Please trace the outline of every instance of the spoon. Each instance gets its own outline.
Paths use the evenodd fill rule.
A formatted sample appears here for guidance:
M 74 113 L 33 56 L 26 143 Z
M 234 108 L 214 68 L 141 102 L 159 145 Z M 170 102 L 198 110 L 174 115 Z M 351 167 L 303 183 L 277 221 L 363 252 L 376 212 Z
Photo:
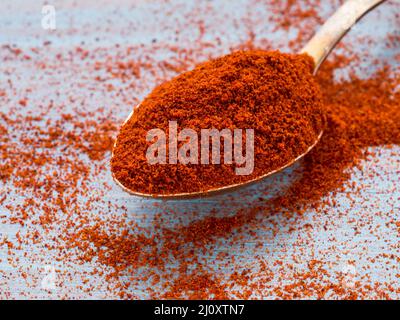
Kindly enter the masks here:
M 386 0 L 347 0 L 323 25 L 320 29 L 305 46 L 299 53 L 305 53 L 313 58 L 315 65 L 313 72 L 314 76 L 326 58 L 336 45 L 358 20 L 359 20 L 367 13 Z M 133 191 L 127 188 L 112 174 L 114 180 L 123 190 L 132 195 L 151 198 L 172 199 L 182 199 L 207 196 L 213 194 L 231 191 L 246 185 L 252 184 L 283 170 L 291 166 L 311 151 L 319 141 L 324 133 L 322 129 L 318 136 L 305 152 L 283 166 L 277 169 L 267 173 L 252 180 L 240 183 L 203 191 L 187 193 L 171 194 L 147 194 Z M 132 111 L 124 122 L 123 125 L 133 116 L 134 110 Z M 141 105 L 139 104 L 135 109 Z

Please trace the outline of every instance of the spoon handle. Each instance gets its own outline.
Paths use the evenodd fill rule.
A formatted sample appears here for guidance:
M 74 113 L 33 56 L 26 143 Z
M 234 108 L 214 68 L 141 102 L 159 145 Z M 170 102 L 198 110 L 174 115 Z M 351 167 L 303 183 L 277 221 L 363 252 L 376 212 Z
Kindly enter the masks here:
M 306 53 L 314 59 L 315 65 L 314 74 L 316 73 L 319 67 L 334 47 L 356 22 L 360 19 L 367 13 L 386 0 L 348 0 L 328 19 L 320 29 L 299 53 Z

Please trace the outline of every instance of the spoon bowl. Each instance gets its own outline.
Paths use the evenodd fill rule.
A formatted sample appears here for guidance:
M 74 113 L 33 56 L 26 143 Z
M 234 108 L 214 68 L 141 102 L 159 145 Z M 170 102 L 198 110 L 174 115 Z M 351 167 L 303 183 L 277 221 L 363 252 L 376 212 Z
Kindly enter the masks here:
M 321 130 L 317 138 L 311 146 L 303 153 L 294 159 L 283 166 L 275 170 L 269 172 L 263 175 L 259 176 L 254 179 L 241 183 L 239 183 L 217 188 L 209 189 L 202 191 L 185 193 L 167 194 L 158 194 L 142 193 L 133 191 L 122 184 L 116 177 L 114 173 L 112 173 L 113 179 L 117 185 L 121 187 L 124 191 L 132 195 L 147 198 L 170 199 L 188 199 L 195 198 L 206 197 L 233 191 L 239 188 L 253 184 L 258 182 L 270 176 L 280 172 L 286 169 L 291 166 L 296 162 L 305 157 L 317 144 L 323 136 L 323 130 Z M 124 121 L 123 125 L 128 121 L 135 111 L 133 109 L 128 118 Z M 115 150 L 116 141 L 113 148 Z M 111 155 L 114 156 L 114 153 Z M 138 105 L 136 108 L 140 106 Z

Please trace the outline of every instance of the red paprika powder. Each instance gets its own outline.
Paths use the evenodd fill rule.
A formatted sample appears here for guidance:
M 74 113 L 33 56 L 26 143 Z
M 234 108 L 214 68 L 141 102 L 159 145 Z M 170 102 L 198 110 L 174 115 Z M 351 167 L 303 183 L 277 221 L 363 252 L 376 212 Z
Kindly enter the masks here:
M 306 151 L 316 140 L 322 129 L 321 94 L 312 74 L 313 62 L 310 56 L 254 50 L 252 51 L 240 51 L 200 64 L 194 69 L 158 86 L 135 110 L 132 117 L 123 125 L 117 139 L 111 164 L 114 175 L 124 186 L 132 191 L 149 194 L 174 194 L 203 191 L 253 180 L 290 162 Z M 164 132 L 169 132 L 169 121 L 176 121 L 180 128 L 190 128 L 200 133 L 202 129 L 216 129 L 221 130 L 254 129 L 254 170 L 249 174 L 239 175 L 235 169 L 240 166 L 235 159 L 229 164 L 220 160 L 220 164 L 202 162 L 185 164 L 179 163 L 150 164 L 146 156 L 147 151 L 151 144 L 146 140 L 147 133 L 153 129 L 160 129 Z
M 392 1 L 382 23 L 391 24 L 394 33 L 378 40 L 361 37 L 343 42 L 345 57 L 331 56 L 316 76 L 322 91 L 327 122 L 322 140 L 304 159 L 301 166 L 304 170 L 283 194 L 269 202 L 264 196 L 269 190 L 260 189 L 256 199 L 242 191 L 238 198 L 228 197 L 224 203 L 209 201 L 190 201 L 190 208 L 183 203 L 126 200 L 121 194 L 109 196 L 114 184 L 110 181 L 102 183 L 107 175 L 109 150 L 117 132 L 113 124 L 122 120 L 126 105 L 134 103 L 134 94 L 117 104 L 120 91 L 132 93 L 126 87 L 141 91 L 155 84 L 145 73 L 158 74 L 157 81 L 164 81 L 168 70 L 181 70 L 195 59 L 205 59 L 209 43 L 180 41 L 169 49 L 176 59 L 160 62 L 151 59 L 166 43 L 152 44 L 148 47 L 95 48 L 85 51 L 47 46 L 23 50 L 0 47 L 4 80 L 0 89 L 0 195 L 0 220 L 3 227 L 0 239 L 0 298 L 81 298 L 266 299 L 395 299 L 400 296 L 398 276 L 399 194 L 400 94 L 399 57 L 380 53 L 378 63 L 372 63 L 378 70 L 363 71 L 364 61 L 372 61 L 368 51 L 354 48 L 367 41 L 369 47 L 378 43 L 399 48 L 399 2 Z M 249 47 L 272 47 L 254 36 L 265 24 L 268 11 L 274 13 L 271 22 L 283 34 L 281 46 L 285 45 L 290 35 L 281 27 L 288 26 L 300 36 L 292 41 L 291 50 L 296 51 L 320 23 L 320 14 L 332 12 L 337 4 L 318 0 L 296 1 L 269 1 L 249 0 L 248 7 L 266 6 L 259 21 L 253 21 L 251 9 L 247 14 L 252 35 Z M 53 103 L 52 96 L 36 96 L 23 90 L 26 83 L 43 88 L 54 88 L 54 78 L 64 83 L 69 97 Z M 43 275 L 39 266 L 50 263 L 57 269 L 56 291 L 48 292 L 37 289 Z M 207 19 L 208 25 L 220 35 L 230 31 L 215 26 L 219 21 L 215 10 L 196 7 L 195 16 Z M 89 113 L 91 99 L 81 100 L 100 92 L 99 106 L 111 95 L 113 103 Z M 354 283 L 346 284 L 346 259 L 357 271 Z M 74 104 L 78 107 L 65 115 L 65 105 Z M 361 163 L 373 150 L 376 154 L 369 162 Z M 161 26 L 170 26 L 170 19 L 159 19 Z M 213 54 L 219 55 L 220 43 L 214 43 Z M 37 81 L 44 68 L 50 76 Z M 194 28 L 189 18 L 183 30 Z M 26 78 L 27 69 L 35 71 L 32 78 Z M 33 105 L 36 112 L 30 113 L 26 108 Z M 393 145 L 392 149 L 371 147 Z M 26 107 L 17 102 L 26 98 Z M 10 64 L 19 67 L 10 72 Z M 113 23 L 109 31 L 117 32 Z M 351 177 L 362 173 L 354 182 Z M 344 70 L 347 77 L 338 77 Z M 379 68 L 382 62 L 388 67 Z

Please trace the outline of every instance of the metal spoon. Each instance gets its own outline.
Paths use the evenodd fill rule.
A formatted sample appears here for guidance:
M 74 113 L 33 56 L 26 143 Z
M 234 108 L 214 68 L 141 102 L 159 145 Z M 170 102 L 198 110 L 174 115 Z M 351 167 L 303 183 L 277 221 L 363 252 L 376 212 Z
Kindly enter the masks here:
M 367 13 L 386 0 L 348 0 L 330 17 L 313 37 L 299 53 L 306 53 L 312 57 L 315 63 L 315 68 L 313 73 L 316 74 L 320 66 L 342 37 L 350 30 L 353 25 Z M 172 194 L 148 194 L 135 192 L 127 188 L 112 174 L 114 181 L 125 191 L 132 195 L 144 197 L 168 199 L 181 199 L 198 197 L 202 197 L 217 193 L 221 193 L 227 191 L 232 191 L 240 187 L 254 183 L 283 170 L 289 167 L 309 153 L 319 141 L 324 133 L 322 129 L 317 138 L 311 146 L 302 154 L 295 159 L 275 170 L 267 173 L 252 180 L 243 183 L 235 184 L 199 192 Z M 130 114 L 123 124 L 124 125 L 133 115 L 134 109 Z

